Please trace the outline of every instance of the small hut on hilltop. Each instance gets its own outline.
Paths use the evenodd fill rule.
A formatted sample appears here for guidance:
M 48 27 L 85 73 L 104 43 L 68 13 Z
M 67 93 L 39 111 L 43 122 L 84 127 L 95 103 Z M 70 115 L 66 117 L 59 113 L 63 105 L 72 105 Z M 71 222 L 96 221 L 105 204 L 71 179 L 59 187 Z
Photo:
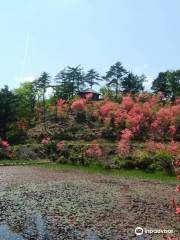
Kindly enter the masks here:
M 99 96 L 100 98 L 100 93 L 99 93 L 96 91 L 92 89 L 85 89 L 87 90 L 79 91 L 77 94 L 78 96 L 82 98 L 85 98 L 87 94 L 92 94 L 92 100 L 99 100 L 100 99 Z

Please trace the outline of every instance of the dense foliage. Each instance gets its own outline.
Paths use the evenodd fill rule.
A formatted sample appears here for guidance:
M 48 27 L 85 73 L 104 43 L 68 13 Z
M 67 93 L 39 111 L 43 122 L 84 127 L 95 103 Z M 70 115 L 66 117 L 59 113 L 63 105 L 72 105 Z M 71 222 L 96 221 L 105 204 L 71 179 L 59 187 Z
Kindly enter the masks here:
M 66 67 L 57 74 L 54 80 L 44 71 L 39 78 L 32 82 L 24 83 L 17 89 L 10 91 L 7 86 L 0 90 L 0 158 L 19 158 L 32 159 L 41 158 L 47 158 L 54 161 L 84 164 L 100 164 L 107 168 L 135 168 L 149 170 L 162 169 L 169 174 L 173 173 L 172 161 L 176 159 L 179 155 L 180 125 L 180 95 L 179 91 L 180 83 L 179 70 L 175 71 L 167 71 L 163 73 L 159 73 L 158 77 L 153 81 L 152 88 L 155 93 L 151 93 L 143 92 L 144 88 L 143 84 L 146 79 L 144 75 L 138 76 L 126 70 L 122 63 L 118 62 L 111 66 L 103 77 L 94 69 L 85 72 L 81 66 L 73 67 Z M 101 96 L 99 100 L 95 99 L 93 91 L 88 92 L 82 96 L 78 93 L 100 84 L 102 86 L 102 80 L 106 83 L 100 90 Z M 49 97 L 47 91 L 50 87 L 53 91 Z
M 29 156 L 36 157 L 31 152 L 35 152 L 37 158 L 48 158 L 52 160 L 65 163 L 94 164 L 100 164 L 107 168 L 135 168 L 149 170 L 162 169 L 169 174 L 173 173 L 172 161 L 176 159 L 180 152 L 180 147 L 179 143 L 180 135 L 180 106 L 178 98 L 173 104 L 170 102 L 162 102 L 162 92 L 155 95 L 144 93 L 139 94 L 126 94 L 128 95 L 118 94 L 116 98 L 118 101 L 113 101 L 106 97 L 102 100 L 96 101 L 93 100 L 93 94 L 88 94 L 83 98 L 76 97 L 70 101 L 59 99 L 56 104 L 49 104 L 46 113 L 46 123 L 44 123 L 44 111 L 38 111 L 37 119 L 30 125 L 22 119 L 16 123 L 16 131 L 20 131 L 16 139 L 23 137 L 22 143 L 30 148 Z M 21 145 L 16 148 L 10 146 L 4 147 L 5 139 L 2 139 L 1 158 L 20 158 L 19 156 Z
M 109 70 L 102 77 L 96 70 L 91 69 L 86 72 L 84 70 L 81 66 L 71 67 L 69 66 L 58 72 L 54 78 L 54 80 L 48 73 L 43 72 L 40 77 L 32 82 L 23 82 L 19 88 L 10 91 L 7 86 L 0 90 L 0 135 L 3 139 L 7 138 L 17 142 L 17 136 L 23 135 L 20 128 L 27 128 L 32 126 L 38 122 L 36 121 L 43 121 L 45 124 L 48 119 L 48 110 L 50 106 L 56 110 L 56 114 L 57 116 L 60 108 L 58 103 L 59 99 L 65 100 L 68 102 L 73 100 L 79 93 L 88 89 L 92 90 L 93 86 L 100 85 L 101 98 L 106 99 L 106 102 L 100 111 L 100 118 L 105 115 L 104 120 L 107 124 L 110 119 L 107 108 L 114 108 L 114 123 L 118 125 L 120 120 L 123 116 L 122 111 L 128 111 L 128 108 L 131 108 L 132 101 L 128 96 L 128 94 L 132 94 L 138 99 L 137 93 L 141 95 L 138 96 L 142 99 L 138 102 L 137 99 L 132 99 L 135 103 L 144 102 L 144 106 L 134 106 L 126 117 L 126 125 L 132 125 L 133 131 L 139 127 L 145 127 L 139 122 L 143 122 L 145 118 L 152 118 L 149 114 L 153 115 L 154 110 L 150 112 L 148 109 L 156 107 L 153 103 L 156 99 L 156 95 L 150 100 L 146 101 L 146 97 L 142 98 L 142 94 L 144 90 L 144 83 L 147 78 L 143 75 L 139 76 L 129 71 L 123 66 L 121 62 L 117 62 L 109 68 Z M 177 104 L 177 102 L 180 96 L 180 70 L 168 71 L 159 73 L 158 77 L 152 82 L 152 91 L 157 94 L 160 92 L 162 93 L 161 102 L 165 105 L 172 102 Z M 161 131 L 163 127 L 166 128 L 165 124 L 160 122 L 164 114 L 173 121 L 173 116 L 170 117 L 177 108 L 166 107 L 161 109 L 157 115 L 157 118 L 151 127 L 155 130 Z M 121 103 L 121 98 L 119 94 L 126 94 L 127 96 L 123 98 L 122 107 L 116 109 L 116 103 Z M 81 99 L 76 101 L 73 106 L 78 104 L 81 109 L 83 107 Z M 173 134 L 174 128 L 173 123 L 169 123 L 170 127 L 169 131 Z M 51 89 L 51 95 L 48 96 L 49 89 Z M 144 114 L 140 113 L 137 118 L 138 111 Z M 102 112 L 107 110 L 107 114 Z M 93 114 L 96 114 L 96 108 Z M 23 137 L 21 141 L 25 141 Z

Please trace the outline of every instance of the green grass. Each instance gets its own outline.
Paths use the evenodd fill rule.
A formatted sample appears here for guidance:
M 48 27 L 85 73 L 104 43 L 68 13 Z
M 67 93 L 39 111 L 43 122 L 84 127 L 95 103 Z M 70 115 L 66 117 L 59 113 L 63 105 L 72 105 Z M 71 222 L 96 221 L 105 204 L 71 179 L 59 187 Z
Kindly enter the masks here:
M 174 176 L 169 176 L 164 173 L 165 172 L 160 171 L 150 172 L 146 172 L 141 170 L 137 170 L 113 169 L 104 169 L 103 167 L 94 165 L 90 166 L 83 166 L 68 164 L 66 164 L 54 163 L 40 160 L 42 161 L 23 160 L 25 161 L 19 160 L 1 160 L 0 162 L 0 166 L 25 165 L 35 166 L 40 167 L 58 170 L 58 169 L 63 170 L 79 170 L 87 173 L 94 174 L 99 174 L 109 176 L 114 176 L 121 177 L 119 176 L 127 177 L 131 177 L 146 179 L 152 179 L 166 181 L 176 181 L 176 177 Z
M 38 167 L 41 167 L 53 169 L 59 170 L 57 169 L 68 170 L 79 170 L 88 173 L 94 174 L 98 174 L 110 176 L 114 176 L 133 177 L 147 179 L 153 179 L 165 181 L 176 181 L 176 177 L 174 176 L 169 176 L 165 174 L 165 173 L 161 171 L 151 172 L 147 172 L 140 170 L 135 170 L 115 169 L 104 169 L 103 167 L 94 165 L 92 166 L 83 166 L 67 164 L 53 163 L 42 163 L 44 164 L 39 164 Z

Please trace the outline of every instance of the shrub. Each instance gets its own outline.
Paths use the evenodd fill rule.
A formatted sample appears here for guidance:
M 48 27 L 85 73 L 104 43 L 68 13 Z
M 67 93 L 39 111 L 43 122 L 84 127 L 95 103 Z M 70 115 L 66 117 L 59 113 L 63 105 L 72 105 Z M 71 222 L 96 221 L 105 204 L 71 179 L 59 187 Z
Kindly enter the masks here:
M 165 172 L 166 173 L 170 175 L 173 173 L 173 165 L 172 167 L 173 156 L 172 154 L 164 150 L 160 150 L 156 152 L 154 156 L 154 160 L 155 164 L 158 164 Z
M 41 142 L 44 147 L 46 158 L 48 158 L 53 161 L 55 161 L 57 157 L 56 150 L 56 145 L 55 141 L 50 140 L 50 138 L 46 138 L 41 141 L 43 142 Z
M 61 163 L 64 164 L 69 163 L 68 159 L 66 158 L 62 155 L 61 156 L 60 155 L 56 161 L 57 163 Z
M 56 145 L 56 149 L 59 153 L 60 152 L 64 149 L 65 145 L 65 142 L 63 141 L 61 141 L 57 143 Z
M 89 164 L 89 160 L 91 159 L 87 159 L 87 158 L 84 153 L 86 146 L 86 145 L 82 143 L 74 144 L 75 143 L 61 141 L 56 144 L 57 156 L 56 161 L 59 162 L 63 163 L 78 164 L 85 165 Z M 60 146 L 60 150 L 59 148 Z
M 136 168 L 148 171 L 150 170 L 152 170 L 150 171 L 155 170 L 156 166 L 154 163 L 153 158 L 149 153 L 148 155 L 148 152 L 140 150 L 137 150 L 134 154 L 134 158 L 135 166 Z
M 38 158 L 38 156 L 32 149 L 25 145 L 23 146 L 24 145 L 19 145 L 19 148 L 17 152 L 16 153 L 16 159 L 21 160 L 37 160 Z
M 133 135 L 132 131 L 128 129 L 125 129 L 121 131 L 121 140 L 119 141 L 117 149 L 118 153 L 124 156 L 127 156 L 130 152 L 130 147 L 129 143 L 130 139 L 134 136 Z
M 126 96 L 122 98 L 122 105 L 126 110 L 130 110 L 133 106 L 134 102 L 132 98 L 130 96 Z
M 180 122 L 180 107 L 179 105 L 175 105 L 173 106 L 166 106 L 162 108 L 160 108 L 156 115 L 156 117 L 154 121 L 153 121 L 151 125 L 151 129 L 154 135 L 157 137 L 157 133 L 159 137 L 164 140 L 165 139 L 172 139 L 175 135 Z
M 75 111 L 82 112 L 86 109 L 85 108 L 86 99 L 80 98 L 82 99 L 78 99 L 73 102 L 71 106 L 71 109 Z
M 61 111 L 65 103 L 65 100 L 61 99 L 60 98 L 57 102 L 57 106 L 59 111 Z
M 97 158 L 102 156 L 103 154 L 102 147 L 101 149 L 100 145 L 95 142 L 91 144 L 88 148 L 87 150 L 86 148 L 85 155 L 91 158 Z
M 112 158 L 112 162 L 113 162 L 115 168 L 126 169 L 132 169 L 134 168 L 134 164 L 133 160 L 128 158 L 124 158 L 121 156 L 115 156 Z
M 10 145 L 7 140 L 3 140 L 1 141 L 0 142 L 0 159 L 12 159 L 13 155 L 13 154 L 10 148 Z
M 107 127 L 103 127 L 102 129 L 101 136 L 102 134 L 102 138 L 109 139 L 112 141 L 116 140 L 118 135 L 120 135 L 115 131 L 114 130 L 112 127 L 105 128 Z
M 48 137 L 43 139 L 42 138 L 41 144 L 46 145 L 48 145 L 49 144 L 51 139 Z

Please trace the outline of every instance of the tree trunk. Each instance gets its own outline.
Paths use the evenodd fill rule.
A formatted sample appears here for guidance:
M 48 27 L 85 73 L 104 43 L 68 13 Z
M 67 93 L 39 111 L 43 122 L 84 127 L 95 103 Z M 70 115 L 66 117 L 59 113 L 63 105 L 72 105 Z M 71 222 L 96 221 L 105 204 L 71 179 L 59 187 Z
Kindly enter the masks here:
M 118 81 L 117 79 L 116 86 L 116 98 L 118 94 Z
M 46 91 L 44 89 L 43 94 L 43 117 L 44 127 L 46 131 L 46 108 L 45 95 Z

